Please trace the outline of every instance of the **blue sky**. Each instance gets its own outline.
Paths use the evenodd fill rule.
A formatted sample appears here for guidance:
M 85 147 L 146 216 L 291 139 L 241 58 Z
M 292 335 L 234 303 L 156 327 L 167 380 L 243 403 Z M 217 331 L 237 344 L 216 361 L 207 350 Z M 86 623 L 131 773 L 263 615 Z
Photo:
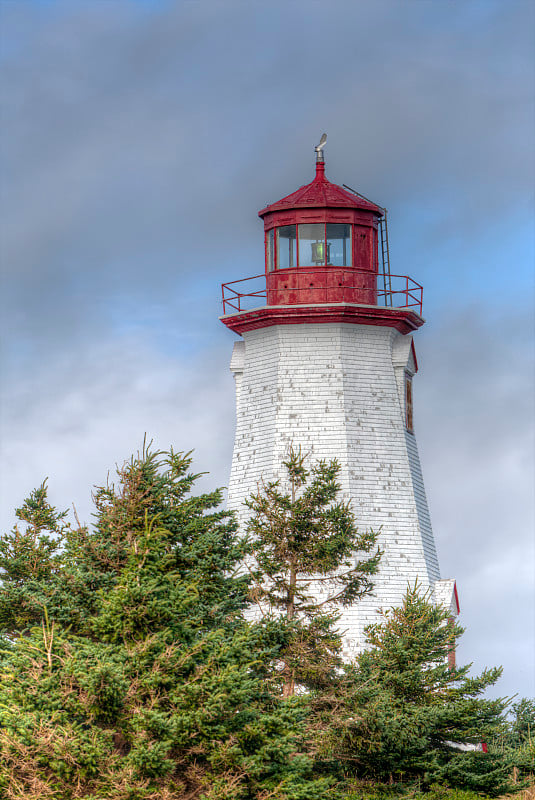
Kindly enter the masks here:
M 534 111 L 533 4 L 527 1 L 355 0 L 272 2 L 41 2 L 2 0 L 0 7 L 1 119 L 0 166 L 2 173 L 0 236 L 4 335 L 2 379 L 2 520 L 9 527 L 13 508 L 47 474 L 55 502 L 67 508 L 74 501 L 82 517 L 90 519 L 90 488 L 140 445 L 145 430 L 161 447 L 196 448 L 198 469 L 212 472 L 205 485 L 227 483 L 234 425 L 233 384 L 227 368 L 234 336 L 218 322 L 221 282 L 256 274 L 263 269 L 263 232 L 257 211 L 313 178 L 313 146 L 325 129 L 327 177 L 348 184 L 388 208 L 392 270 L 423 283 L 426 325 L 415 338 L 421 371 L 415 384 L 416 427 L 443 575 L 457 577 L 466 633 L 460 656 L 479 667 L 504 663 L 501 693 L 533 694 L 533 157 Z

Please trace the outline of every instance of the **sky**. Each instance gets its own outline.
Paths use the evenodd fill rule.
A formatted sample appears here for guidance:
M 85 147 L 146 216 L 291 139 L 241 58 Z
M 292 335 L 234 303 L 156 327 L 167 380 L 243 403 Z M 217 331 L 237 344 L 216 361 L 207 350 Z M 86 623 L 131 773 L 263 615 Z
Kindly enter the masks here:
M 220 284 L 263 271 L 263 228 L 256 212 L 314 178 L 314 146 L 325 130 L 327 178 L 351 186 L 388 209 L 392 271 L 423 283 L 425 325 L 415 336 L 420 371 L 414 382 L 415 426 L 443 577 L 456 577 L 465 632 L 457 658 L 477 669 L 502 664 L 505 672 L 493 695 L 534 696 L 533 352 L 535 7 L 531 0 L 330 0 L 160 2 L 105 0 L 0 0 L 0 261 L 2 270 L 1 467 L 1 526 L 9 530 L 22 499 L 47 476 L 51 498 L 61 509 L 75 506 L 82 520 L 91 521 L 91 489 L 141 446 L 145 432 L 159 448 L 194 449 L 201 489 L 228 483 L 234 432 L 234 385 L 228 366 L 235 336 L 220 323 Z

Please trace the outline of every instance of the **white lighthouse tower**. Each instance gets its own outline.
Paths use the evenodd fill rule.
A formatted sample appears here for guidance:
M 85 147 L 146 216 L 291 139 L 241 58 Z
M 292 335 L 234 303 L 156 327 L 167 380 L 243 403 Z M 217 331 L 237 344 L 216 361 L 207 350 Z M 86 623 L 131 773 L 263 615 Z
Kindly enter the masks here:
M 317 148 L 315 180 L 259 212 L 265 228 L 265 274 L 223 285 L 224 324 L 242 338 L 235 343 L 230 366 L 235 377 L 237 422 L 227 507 L 236 511 L 241 525 L 246 526 L 248 511 L 243 501 L 256 490 L 259 481 L 281 477 L 281 465 L 291 444 L 310 454 L 310 461 L 336 458 L 341 466 L 342 498 L 350 500 L 359 528 L 380 531 L 379 543 L 384 552 L 372 595 L 343 610 L 340 627 L 344 634 L 344 654 L 349 658 L 363 645 L 363 627 L 377 619 L 377 610 L 399 605 L 408 585 L 416 581 L 455 616 L 459 610 L 454 580 L 441 580 L 416 442 L 412 406 L 412 380 L 418 369 L 412 334 L 422 325 L 422 287 L 409 277 L 390 275 L 385 210 L 356 193 L 342 188 L 326 180 L 323 153 L 326 136 Z

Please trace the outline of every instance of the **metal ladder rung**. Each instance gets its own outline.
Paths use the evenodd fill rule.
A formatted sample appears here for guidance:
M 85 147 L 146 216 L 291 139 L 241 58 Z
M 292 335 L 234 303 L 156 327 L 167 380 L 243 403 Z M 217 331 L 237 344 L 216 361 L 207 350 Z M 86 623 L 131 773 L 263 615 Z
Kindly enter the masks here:
M 385 305 L 392 306 L 392 292 L 390 267 L 388 234 L 387 217 L 387 210 L 383 208 L 384 212 L 384 217 L 379 221 L 379 225 L 381 233 L 381 249 L 383 272 L 383 278 L 385 297 Z
M 384 216 L 379 221 L 379 226 L 381 233 L 381 250 L 383 274 L 385 305 L 392 306 L 393 302 L 392 297 L 391 274 L 390 269 L 389 246 L 388 237 L 387 214 L 386 208 L 383 208 Z M 343 187 L 351 192 L 360 198 L 376 205 L 373 201 L 358 192 L 347 185 L 343 183 Z

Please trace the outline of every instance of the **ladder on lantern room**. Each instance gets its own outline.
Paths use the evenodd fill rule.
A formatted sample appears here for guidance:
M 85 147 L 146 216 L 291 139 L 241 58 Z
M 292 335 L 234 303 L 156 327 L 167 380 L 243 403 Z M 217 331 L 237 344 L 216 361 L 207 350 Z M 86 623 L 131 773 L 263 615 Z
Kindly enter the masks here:
M 392 306 L 392 290 L 390 264 L 387 216 L 387 209 L 381 207 L 384 213 L 383 217 L 379 219 L 379 235 L 381 247 L 382 267 L 382 272 L 384 288 L 384 298 L 386 306 Z M 360 198 L 373 203 L 373 202 L 344 183 L 343 187 L 347 189 Z
M 379 221 L 379 226 L 381 245 L 383 272 L 383 277 L 385 297 L 385 305 L 392 306 L 392 291 L 390 265 L 388 232 L 387 219 L 387 211 L 384 207 L 384 215 Z

